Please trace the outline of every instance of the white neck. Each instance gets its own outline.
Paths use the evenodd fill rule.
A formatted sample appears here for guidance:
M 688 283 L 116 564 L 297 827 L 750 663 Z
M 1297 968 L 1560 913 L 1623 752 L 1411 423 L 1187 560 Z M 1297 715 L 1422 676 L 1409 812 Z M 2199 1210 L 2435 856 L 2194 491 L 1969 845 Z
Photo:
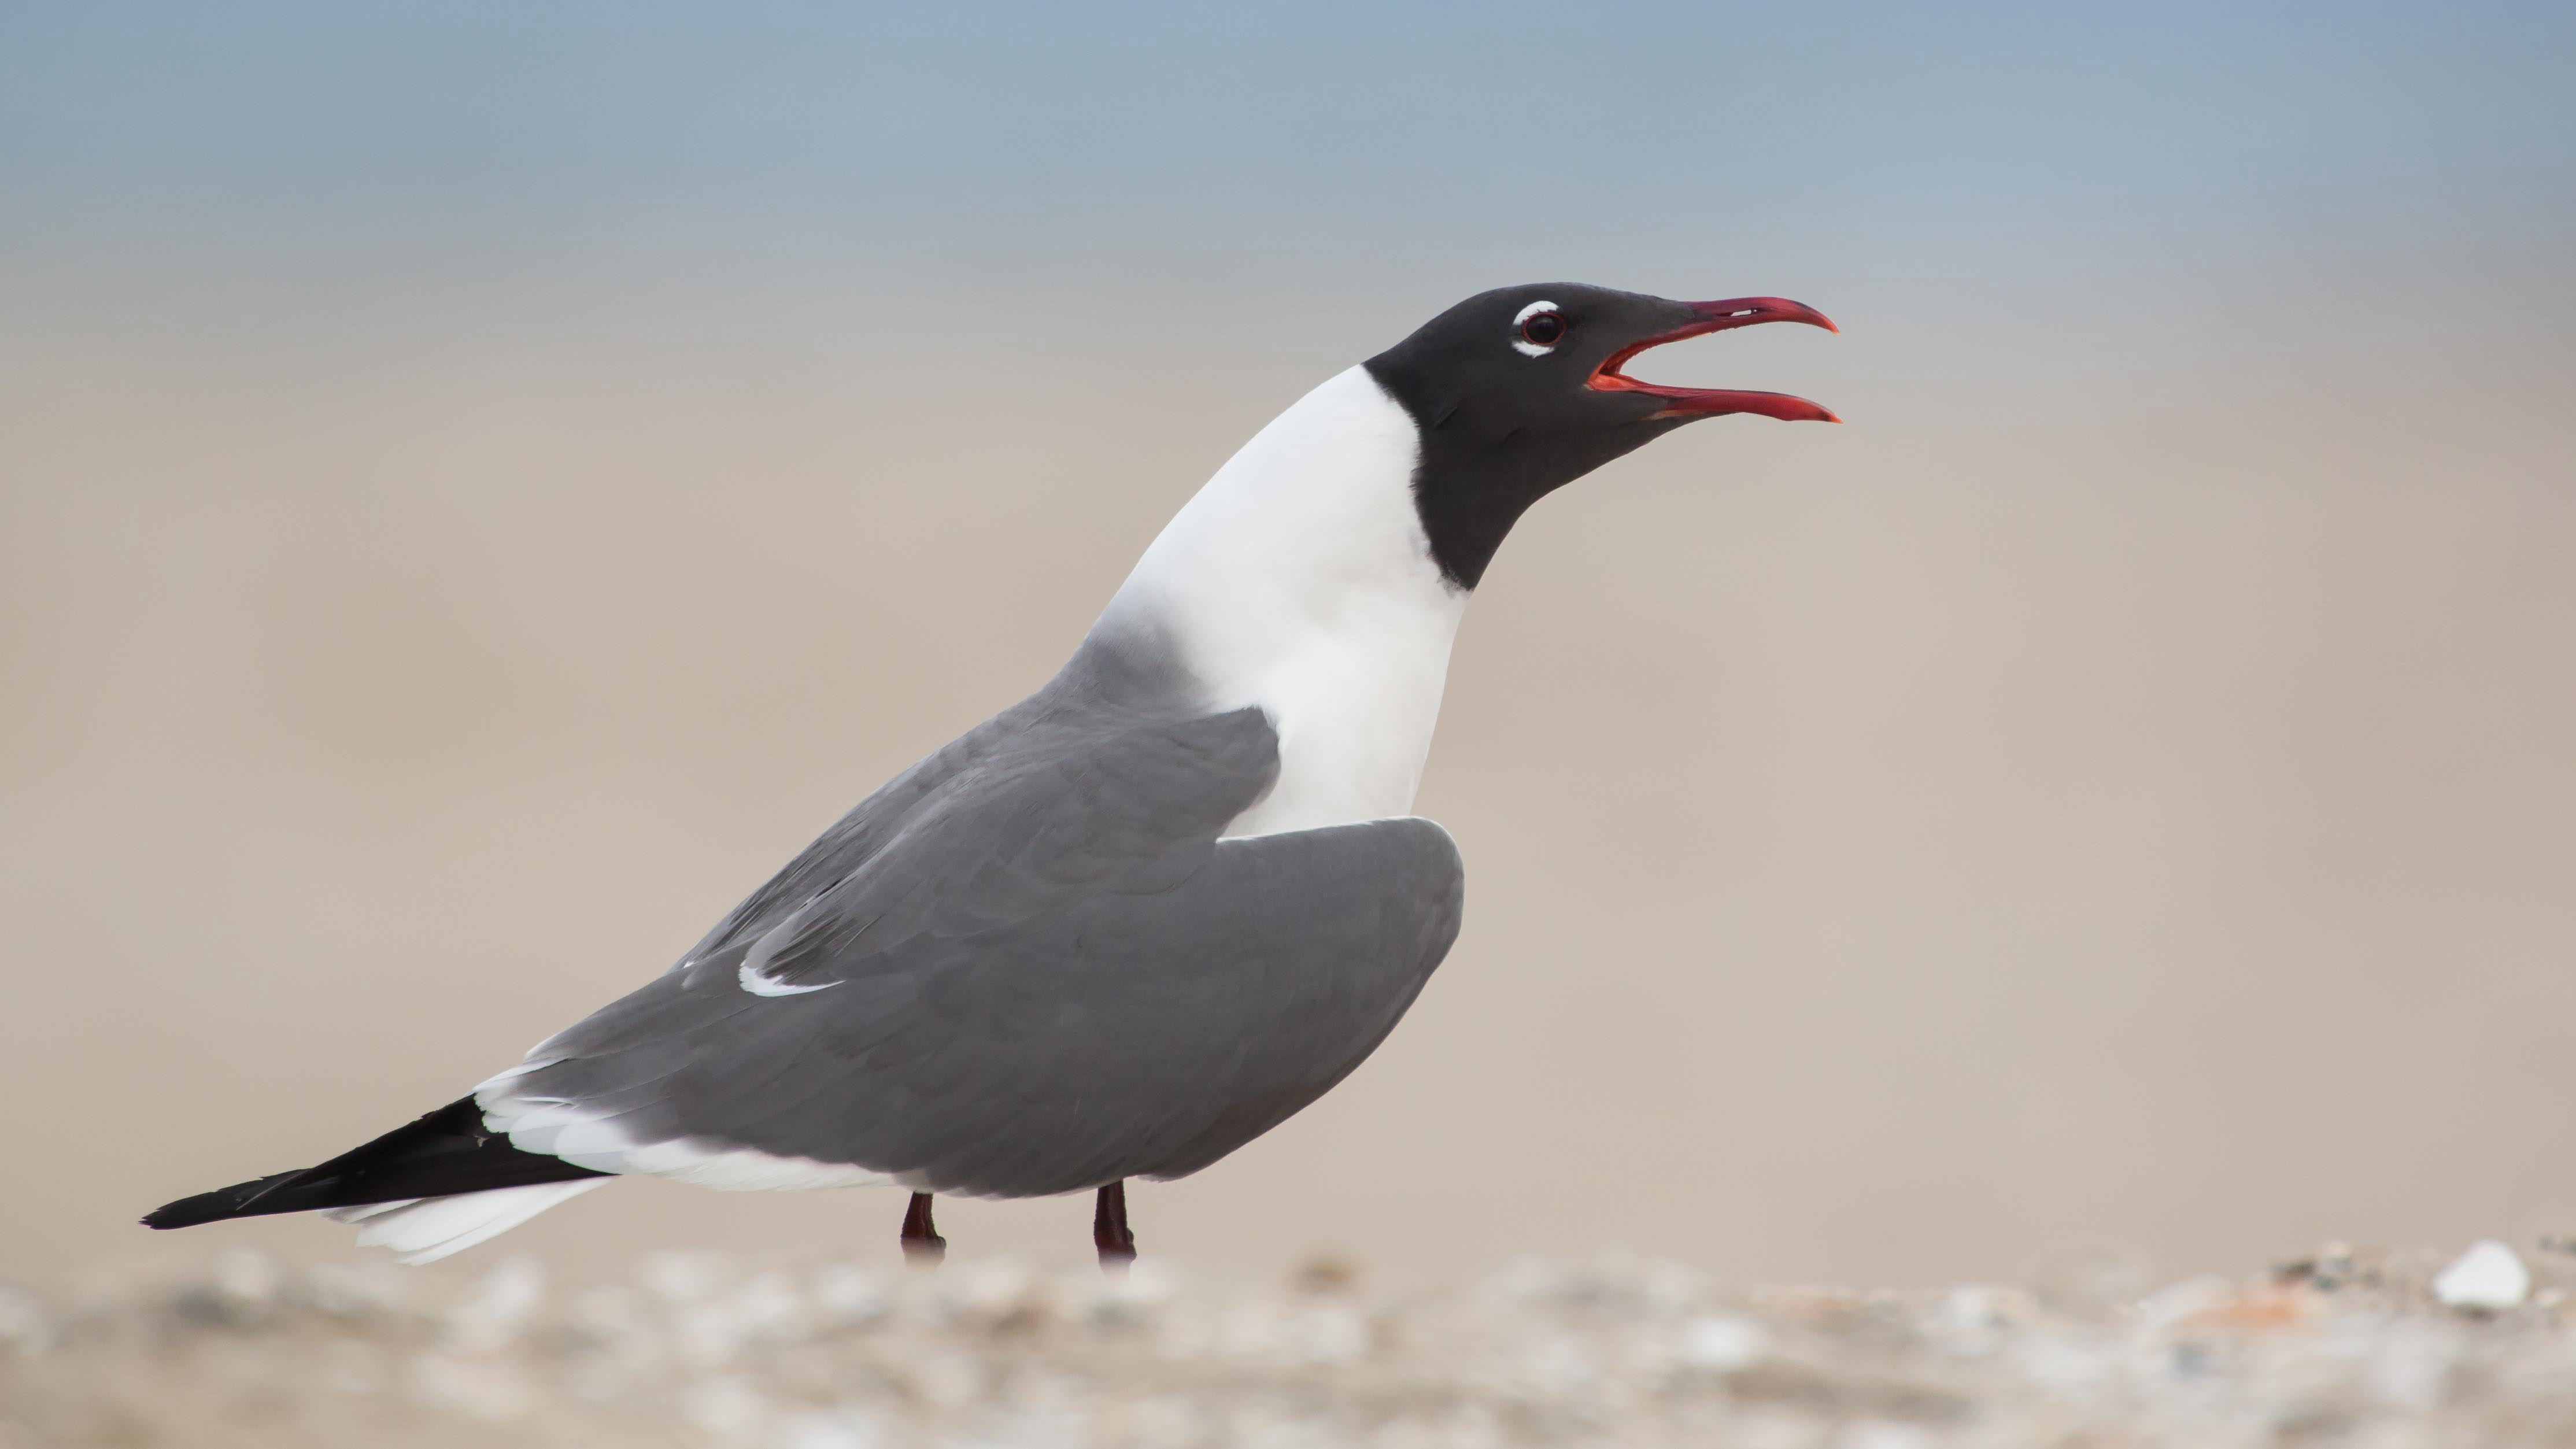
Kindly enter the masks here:
M 1436 721 L 1451 645 L 1468 596 L 1446 580 L 1432 558 L 1412 497 L 1419 436 L 1411 417 L 1359 366 L 1321 384 L 1255 435 L 1180 511 L 1151 545 L 1102 616 L 1102 628 L 1143 624 L 1171 639 L 1211 710 L 1261 707 L 1280 736 L 1281 775 L 1271 793 L 1227 827 L 1228 836 L 1256 835 L 1409 814 Z

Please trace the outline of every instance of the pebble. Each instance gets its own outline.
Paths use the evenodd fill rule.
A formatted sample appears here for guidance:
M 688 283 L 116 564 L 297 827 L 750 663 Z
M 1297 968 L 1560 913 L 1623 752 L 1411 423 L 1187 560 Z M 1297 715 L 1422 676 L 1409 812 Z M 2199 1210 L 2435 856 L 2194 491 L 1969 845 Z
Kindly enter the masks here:
M 2531 1275 L 2518 1254 L 2508 1245 L 2492 1238 L 2477 1243 L 2450 1264 L 2434 1279 L 2433 1290 L 2436 1300 L 2448 1307 L 2475 1311 L 2500 1312 L 2521 1306 L 2531 1294 Z
M 1694 1317 L 1684 1323 L 1676 1356 L 1680 1363 L 1692 1369 L 1721 1374 L 1735 1373 L 1751 1367 L 1768 1353 L 1772 1342 L 1769 1332 L 1756 1320 L 1737 1314 L 1711 1314 Z

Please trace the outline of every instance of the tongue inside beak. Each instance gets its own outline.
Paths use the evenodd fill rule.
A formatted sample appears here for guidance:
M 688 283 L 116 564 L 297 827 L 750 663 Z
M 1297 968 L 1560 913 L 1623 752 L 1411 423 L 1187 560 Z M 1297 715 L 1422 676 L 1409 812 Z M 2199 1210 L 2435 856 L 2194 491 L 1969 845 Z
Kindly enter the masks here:
M 1825 315 L 1794 301 L 1773 297 L 1749 297 L 1686 304 L 1698 315 L 1688 324 L 1637 342 L 1604 360 L 1586 384 L 1594 390 L 1640 393 L 1663 401 L 1649 419 L 1687 419 L 1749 412 L 1786 421 L 1841 422 L 1831 411 L 1811 401 L 1784 394 L 1752 391 L 1684 388 L 1642 382 L 1619 371 L 1633 357 L 1650 348 L 1718 331 L 1773 322 L 1797 322 L 1839 332 Z

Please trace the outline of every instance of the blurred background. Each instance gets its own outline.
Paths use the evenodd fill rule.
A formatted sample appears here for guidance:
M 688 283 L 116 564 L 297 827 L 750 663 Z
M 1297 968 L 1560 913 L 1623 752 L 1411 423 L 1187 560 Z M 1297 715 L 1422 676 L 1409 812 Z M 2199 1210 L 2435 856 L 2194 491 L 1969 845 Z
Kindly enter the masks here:
M 1513 1253 L 1625 1245 L 1743 1279 L 1937 1285 L 2115 1251 L 2176 1271 L 2273 1261 L 2329 1238 L 2407 1244 L 2576 1227 L 2576 280 L 2576 21 L 2563 5 L 1065 7 L 93 4 L 0 13 L 0 1100 L 10 1104 L 0 1275 L 248 1242 L 294 1257 L 346 1253 L 349 1230 L 299 1217 L 149 1237 L 132 1220 L 166 1198 L 321 1159 L 455 1096 L 557 1027 L 664 968 L 738 897 L 879 780 L 1043 680 L 1166 517 L 1241 440 L 1307 388 L 1486 286 L 1565 278 L 1688 297 L 1783 293 L 1831 312 L 1844 336 L 1772 327 L 1655 354 L 1650 377 L 1801 392 L 1843 413 L 1842 429 L 1729 419 L 1693 428 L 1554 497 L 1521 524 L 1469 615 L 1421 802 L 1470 860 L 1468 929 L 1404 1028 L 1340 1091 L 1210 1172 L 1133 1197 L 1144 1250 L 1204 1271 L 1254 1273 L 1334 1250 L 1377 1272 L 1451 1276 Z M 647 1182 L 571 1203 L 507 1240 L 571 1265 L 664 1245 L 894 1258 L 894 1194 L 719 1195 Z M 1085 1261 L 1087 1201 L 942 1207 L 955 1254 Z

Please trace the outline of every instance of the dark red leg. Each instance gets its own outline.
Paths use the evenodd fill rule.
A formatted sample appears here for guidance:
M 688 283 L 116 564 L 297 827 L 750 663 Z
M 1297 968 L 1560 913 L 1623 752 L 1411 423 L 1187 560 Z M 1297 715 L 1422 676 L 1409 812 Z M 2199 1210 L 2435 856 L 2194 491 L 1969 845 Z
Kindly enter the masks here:
M 1115 1271 L 1124 1268 L 1137 1257 L 1135 1238 L 1128 1225 L 1122 1179 L 1099 1189 L 1095 1214 L 1094 1237 L 1102 1268 Z
M 901 1244 L 907 1261 L 924 1266 L 936 1266 L 945 1258 L 946 1241 L 936 1231 L 932 1214 L 932 1195 L 928 1193 L 913 1193 L 902 1227 Z

